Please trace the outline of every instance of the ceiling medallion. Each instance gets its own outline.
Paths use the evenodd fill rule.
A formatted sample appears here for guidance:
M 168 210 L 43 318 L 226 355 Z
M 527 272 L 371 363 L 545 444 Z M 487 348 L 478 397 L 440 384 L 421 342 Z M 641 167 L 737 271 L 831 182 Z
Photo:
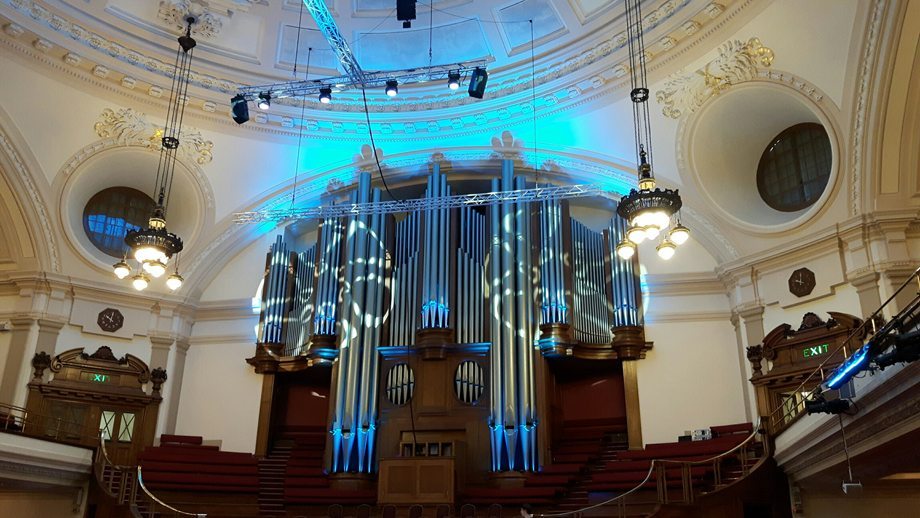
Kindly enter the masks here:
M 617 255 L 624 260 L 632 258 L 636 251 L 636 245 L 647 239 L 657 239 L 661 234 L 665 236 L 656 248 L 660 259 L 669 260 L 675 253 L 677 247 L 689 239 L 689 229 L 681 224 L 678 217 L 672 223 L 672 218 L 679 213 L 682 201 L 677 190 L 657 188 L 652 169 L 651 129 L 648 103 L 649 95 L 646 71 L 646 54 L 643 37 L 642 18 L 640 0 L 626 0 L 627 35 L 629 54 L 629 68 L 631 87 L 630 97 L 633 103 L 634 126 L 638 159 L 638 190 L 633 189 L 619 201 L 616 213 L 628 222 L 629 227 L 623 239 L 616 247 Z

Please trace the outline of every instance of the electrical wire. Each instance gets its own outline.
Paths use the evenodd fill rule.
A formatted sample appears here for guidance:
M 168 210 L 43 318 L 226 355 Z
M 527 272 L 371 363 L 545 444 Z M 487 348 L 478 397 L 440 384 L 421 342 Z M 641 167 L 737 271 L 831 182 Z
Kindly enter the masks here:
M 530 31 L 531 39 L 530 43 L 531 57 L 531 83 L 532 105 L 531 104 L 532 116 L 533 160 L 535 176 L 536 186 L 539 187 L 539 170 L 537 150 L 537 133 L 536 110 L 535 72 L 535 49 L 534 26 L 532 18 L 530 21 Z
M 298 137 L 297 151 L 294 169 L 294 176 L 291 197 L 291 211 L 293 211 L 295 206 L 301 154 L 306 101 L 306 97 L 301 97 L 301 108 Z M 298 61 L 299 63 L 300 37 L 302 30 L 302 18 L 304 7 L 303 1 L 301 2 L 298 20 L 298 29 L 295 50 L 295 56 L 292 77 L 296 80 Z M 304 81 L 308 80 L 312 53 L 313 48 L 309 46 Z
M 380 163 L 375 142 L 371 123 L 369 115 L 369 110 L 366 95 L 366 90 L 363 84 L 361 84 L 362 97 L 364 109 L 372 150 L 376 164 L 379 176 L 386 191 L 391 198 L 396 201 L 403 201 L 402 199 L 397 197 L 390 191 Z

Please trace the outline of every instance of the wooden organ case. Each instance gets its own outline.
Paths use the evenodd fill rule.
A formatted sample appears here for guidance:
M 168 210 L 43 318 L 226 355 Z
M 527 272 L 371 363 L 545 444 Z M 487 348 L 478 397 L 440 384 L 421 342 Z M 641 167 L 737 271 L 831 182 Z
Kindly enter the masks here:
M 552 462 L 553 435 L 586 417 L 574 411 L 567 418 L 561 409 L 564 398 L 591 396 L 592 386 L 604 385 L 602 398 L 613 406 L 603 419 L 634 425 L 630 441 L 641 445 L 635 363 L 651 346 L 644 338 L 637 260 L 619 261 L 614 248 L 626 230 L 611 206 L 604 221 L 593 207 L 585 211 L 591 224 L 580 222 L 567 201 L 509 203 L 484 207 L 434 208 L 399 215 L 367 214 L 325 219 L 317 225 L 315 242 L 300 253 L 287 248 L 296 238 L 278 238 L 267 258 L 258 341 L 255 355 L 247 360 L 264 377 L 257 454 L 266 454 L 282 438 L 277 431 L 278 415 L 289 415 L 282 380 L 331 367 L 324 464 L 335 487 L 371 487 L 378 472 L 380 503 L 452 503 L 462 488 L 490 481 L 498 485 L 522 485 L 526 473 Z M 502 158 L 500 177 L 491 180 L 492 192 L 526 188 L 525 177 L 514 174 L 515 160 Z M 433 162 L 424 196 L 445 197 L 453 193 L 439 162 Z M 364 203 L 380 199 L 366 172 L 361 174 L 349 202 Z

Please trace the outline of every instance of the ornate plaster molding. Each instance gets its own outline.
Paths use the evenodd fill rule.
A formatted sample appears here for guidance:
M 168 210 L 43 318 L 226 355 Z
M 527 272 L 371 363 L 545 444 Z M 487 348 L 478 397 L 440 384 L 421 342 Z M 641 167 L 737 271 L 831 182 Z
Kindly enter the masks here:
M 878 58 L 876 50 L 880 39 L 880 29 L 885 8 L 889 3 L 882 0 L 875 0 L 864 44 L 859 73 L 858 92 L 855 101 L 855 115 L 853 119 L 852 142 L 852 159 L 850 193 L 850 216 L 860 214 L 862 182 L 863 180 L 865 133 L 870 100 L 869 95 L 873 89 L 872 80 L 876 71 L 876 65 Z
M 13 166 L 26 189 L 36 213 L 44 235 L 42 242 L 46 243 L 51 265 L 51 272 L 61 272 L 60 258 L 56 238 L 44 203 L 36 185 L 22 158 L 0 126 L 0 146 L 11 161 Z
M 675 74 L 668 78 L 663 89 L 656 93 L 656 100 L 662 104 L 662 112 L 665 116 L 675 119 L 693 112 L 701 106 L 710 98 L 717 95 L 731 86 L 755 78 L 758 74 L 761 67 L 771 67 L 774 56 L 773 50 L 764 46 L 758 38 L 752 37 L 746 43 L 739 40 L 729 40 L 719 47 L 717 57 L 702 67 L 688 74 Z
M 216 37 L 222 29 L 223 23 L 222 18 L 209 11 L 211 6 L 192 0 L 160 0 L 157 16 L 160 20 L 170 25 L 175 30 L 184 32 L 187 26 L 186 17 L 190 14 L 196 16 L 197 21 L 192 27 L 192 35 L 210 39 Z M 222 11 L 229 12 L 224 7 Z
M 143 146 L 153 150 L 158 150 L 162 147 L 160 140 L 164 132 L 164 128 L 153 124 L 148 121 L 145 114 L 136 111 L 130 108 L 119 109 L 118 112 L 107 107 L 100 115 L 93 128 L 98 136 L 104 139 L 110 138 L 122 145 L 130 145 Z M 212 152 L 213 142 L 205 139 L 199 130 L 193 128 L 189 128 L 179 134 L 180 143 L 178 153 L 200 165 L 210 163 L 213 158 Z

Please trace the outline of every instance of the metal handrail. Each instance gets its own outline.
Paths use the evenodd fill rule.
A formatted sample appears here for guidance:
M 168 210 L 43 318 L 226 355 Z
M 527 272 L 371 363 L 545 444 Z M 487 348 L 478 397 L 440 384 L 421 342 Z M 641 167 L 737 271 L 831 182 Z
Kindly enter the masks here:
M 813 378 L 817 374 L 821 373 L 827 363 L 849 344 L 850 340 L 857 336 L 861 332 L 865 333 L 865 327 L 872 321 L 874 326 L 875 319 L 887 305 L 895 299 L 904 289 L 916 277 L 920 283 L 920 267 L 917 267 L 905 280 L 893 294 L 887 299 L 867 318 L 856 328 L 848 334 L 846 338 L 838 345 L 836 349 L 826 356 L 821 362 L 792 392 L 799 393 Z M 766 416 L 769 420 L 771 426 L 776 422 L 775 415 L 785 407 L 781 404 Z M 821 388 L 820 383 L 814 388 L 809 390 L 807 397 L 811 397 Z M 785 410 L 779 417 L 783 418 L 787 417 L 791 412 Z M 795 416 L 801 411 L 796 404 Z
M 574 515 L 598 508 L 607 506 L 614 503 L 624 503 L 626 497 L 640 490 L 645 484 L 649 482 L 656 470 L 658 464 L 664 464 L 668 463 L 685 465 L 704 464 L 715 462 L 727 457 L 737 451 L 753 442 L 757 435 L 761 433 L 761 424 L 758 420 L 758 426 L 754 427 L 753 432 L 743 441 L 729 450 L 708 459 L 695 461 L 690 461 L 678 459 L 651 459 L 649 469 L 644 479 L 635 486 L 627 491 L 605 501 L 572 511 L 568 511 L 559 513 L 543 513 L 534 516 L 546 518 L 568 516 Z M 765 452 L 758 463 L 751 467 L 751 472 L 769 457 Z M 765 440 L 765 449 L 768 448 Z
M 62 418 L 33 412 L 26 408 L 0 402 L 0 410 L 7 410 L 4 416 L 0 417 L 0 431 L 19 433 L 31 437 L 46 439 L 52 439 L 70 443 L 86 441 L 91 439 L 95 440 L 96 436 L 85 436 L 82 432 L 84 424 L 71 421 L 66 421 Z M 57 434 L 51 437 L 45 433 L 36 434 L 26 430 L 27 426 L 31 427 L 40 427 L 50 421 L 57 423 Z M 76 439 L 70 440 L 60 438 L 60 432 L 64 426 L 81 431 L 70 434 Z M 18 430 L 9 428 L 11 423 L 22 427 Z M 14 412 L 21 414 L 17 416 Z
M 156 503 L 177 514 L 185 516 L 191 516 L 199 518 L 207 518 L 207 513 L 191 513 L 179 510 L 167 504 L 154 495 L 153 493 L 149 491 L 143 482 L 142 472 L 142 468 L 139 464 L 136 469 L 137 476 L 136 480 L 138 485 L 145 494 Z

